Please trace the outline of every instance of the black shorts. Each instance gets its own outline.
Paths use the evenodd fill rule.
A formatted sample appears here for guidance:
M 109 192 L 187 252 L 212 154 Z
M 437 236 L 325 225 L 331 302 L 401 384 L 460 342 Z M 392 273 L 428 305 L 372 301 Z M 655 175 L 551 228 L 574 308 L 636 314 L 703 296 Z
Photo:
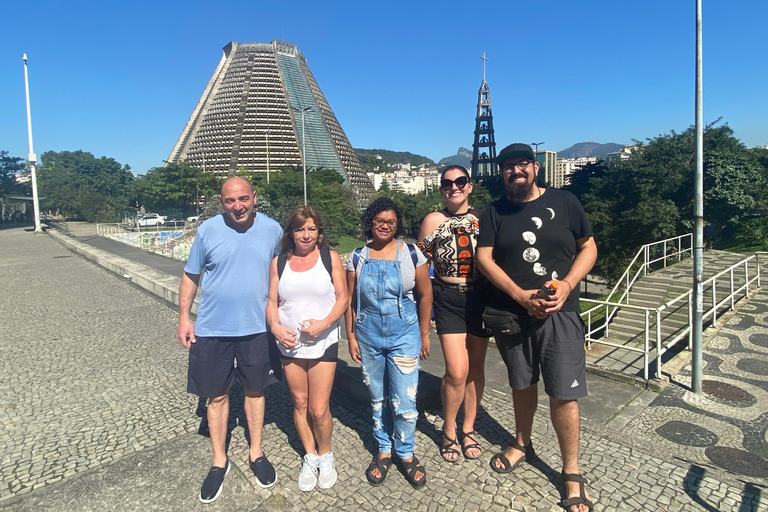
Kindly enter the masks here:
M 486 300 L 486 282 L 480 282 L 471 283 L 471 290 L 462 292 L 448 284 L 443 283 L 436 278 L 433 282 L 433 305 L 437 335 L 460 333 L 466 333 L 483 338 L 491 336 L 484 331 L 482 323 L 482 315 Z
M 571 400 L 587 397 L 586 374 L 585 328 L 578 311 L 559 311 L 542 320 L 533 319 L 528 325 L 524 325 L 520 333 L 509 336 L 505 335 L 496 337 L 496 344 L 508 371 L 509 385 L 515 390 L 525 389 L 538 382 L 540 371 L 542 375 L 546 393 L 551 397 L 563 400 Z
M 337 342 L 327 347 L 325 351 L 320 357 L 311 359 L 295 357 L 289 357 L 282 353 L 280 355 L 281 360 L 287 362 L 294 360 L 300 359 L 308 361 L 329 362 L 337 362 L 338 356 L 338 347 L 339 343 Z
M 237 337 L 205 337 L 197 336 L 189 351 L 188 392 L 198 395 L 203 398 L 210 398 L 224 395 L 233 385 L 236 378 L 245 390 L 256 392 L 262 391 L 271 384 L 275 383 L 280 371 L 277 348 L 271 349 L 275 342 L 265 332 Z M 233 364 L 237 361 L 237 367 Z

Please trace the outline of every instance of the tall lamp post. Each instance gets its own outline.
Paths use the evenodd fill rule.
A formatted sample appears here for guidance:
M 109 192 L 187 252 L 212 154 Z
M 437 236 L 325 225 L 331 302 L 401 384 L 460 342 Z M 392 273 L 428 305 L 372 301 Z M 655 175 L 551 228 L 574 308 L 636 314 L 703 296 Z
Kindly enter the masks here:
M 307 206 L 307 187 L 306 164 L 306 151 L 305 128 L 305 113 L 313 107 L 309 106 L 302 109 L 295 107 L 291 107 L 296 113 L 300 113 L 302 117 L 302 150 L 303 172 L 304 198 L 304 206 Z
M 544 144 L 546 142 L 540 142 L 538 143 L 531 143 L 535 148 L 535 159 L 538 163 L 538 148 L 539 146 Z M 544 168 L 545 166 L 545 172 L 547 171 L 546 166 L 546 160 L 545 158 L 545 163 Z M 538 177 L 537 175 L 537 179 L 538 181 Z
M 265 132 L 266 140 L 266 154 L 267 176 L 267 183 L 269 186 L 270 180 L 270 164 L 269 143 L 269 138 L 270 130 L 266 130 Z
M 200 213 L 199 212 L 199 184 L 198 180 L 193 178 L 194 183 L 195 181 L 196 187 L 196 214 L 199 218 Z
M 30 167 L 31 178 L 33 198 L 33 203 L 35 228 L 34 233 L 42 232 L 40 220 L 39 198 L 38 195 L 36 175 L 36 156 L 33 149 L 33 140 L 31 122 L 31 114 L 28 79 L 27 60 L 27 55 L 23 54 L 25 80 L 26 100 L 26 104 L 28 127 L 29 151 L 28 159 Z

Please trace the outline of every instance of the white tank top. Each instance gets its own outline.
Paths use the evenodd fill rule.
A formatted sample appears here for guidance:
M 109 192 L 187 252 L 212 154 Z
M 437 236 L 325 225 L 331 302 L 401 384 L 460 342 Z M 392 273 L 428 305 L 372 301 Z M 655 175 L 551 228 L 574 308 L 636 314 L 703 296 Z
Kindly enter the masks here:
M 280 324 L 299 333 L 298 339 L 299 346 L 294 349 L 287 349 L 277 341 L 280 350 L 286 357 L 306 359 L 315 359 L 321 357 L 328 347 L 339 341 L 339 324 L 337 320 L 317 338 L 311 338 L 299 330 L 302 322 L 311 319 L 320 320 L 326 317 L 331 311 L 336 302 L 336 296 L 331 277 L 322 262 L 322 258 L 318 257 L 317 263 L 309 270 L 301 272 L 293 271 L 290 267 L 290 259 L 286 264 L 279 281 L 278 294 L 278 304 Z

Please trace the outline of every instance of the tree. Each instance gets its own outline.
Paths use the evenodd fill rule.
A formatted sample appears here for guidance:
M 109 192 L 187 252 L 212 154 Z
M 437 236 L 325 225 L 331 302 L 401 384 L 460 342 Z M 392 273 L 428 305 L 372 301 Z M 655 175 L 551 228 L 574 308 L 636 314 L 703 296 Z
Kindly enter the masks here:
M 10 157 L 8 151 L 0 151 L 0 198 L 11 195 L 28 195 L 30 188 L 28 183 L 18 183 L 15 175 L 25 173 L 26 167 L 24 160 L 19 157 Z
M 614 280 L 623 272 L 630 259 L 643 244 L 690 232 L 693 224 L 693 199 L 695 160 L 695 133 L 692 127 L 681 133 L 672 133 L 648 139 L 647 143 L 637 142 L 637 148 L 628 159 L 610 167 L 600 164 L 589 164 L 575 172 L 566 188 L 579 197 L 590 219 L 600 252 L 594 271 Z M 704 204 L 705 220 L 712 228 L 708 238 L 715 236 L 726 226 L 740 222 L 756 207 L 759 191 L 766 183 L 765 171 L 756 157 L 749 154 L 727 125 L 715 126 L 717 122 L 706 127 L 704 135 Z
M 48 151 L 41 155 L 41 164 L 38 171 L 38 184 L 40 195 L 47 198 L 42 207 L 49 210 L 57 210 L 69 217 L 81 218 L 88 221 L 99 221 L 116 220 L 122 212 L 129 204 L 130 186 L 134 178 L 129 166 L 120 164 L 112 158 L 102 157 L 97 159 L 92 154 L 80 150 L 72 152 L 66 151 L 58 152 Z
M 197 198 L 203 196 L 209 198 L 213 197 L 219 193 L 222 179 L 217 178 L 213 173 L 206 173 L 186 162 L 168 163 L 164 166 L 152 168 L 147 173 L 136 180 L 134 191 L 137 202 L 147 210 L 178 209 L 184 212 L 191 212 Z

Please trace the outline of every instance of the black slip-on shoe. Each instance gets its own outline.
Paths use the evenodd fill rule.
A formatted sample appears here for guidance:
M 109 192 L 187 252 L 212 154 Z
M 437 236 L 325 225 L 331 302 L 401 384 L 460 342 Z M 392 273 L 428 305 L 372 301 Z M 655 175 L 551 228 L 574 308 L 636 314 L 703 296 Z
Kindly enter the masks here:
M 230 464 L 228 458 L 224 468 L 213 466 L 210 470 L 202 485 L 199 496 L 200 501 L 206 504 L 215 501 L 219 496 L 223 488 L 223 482 L 224 478 L 228 473 L 230 469 Z
M 274 467 L 267 459 L 266 455 L 261 456 L 254 461 L 249 461 L 250 468 L 251 468 L 256 479 L 256 483 L 263 488 L 271 488 L 276 482 L 276 473 Z

